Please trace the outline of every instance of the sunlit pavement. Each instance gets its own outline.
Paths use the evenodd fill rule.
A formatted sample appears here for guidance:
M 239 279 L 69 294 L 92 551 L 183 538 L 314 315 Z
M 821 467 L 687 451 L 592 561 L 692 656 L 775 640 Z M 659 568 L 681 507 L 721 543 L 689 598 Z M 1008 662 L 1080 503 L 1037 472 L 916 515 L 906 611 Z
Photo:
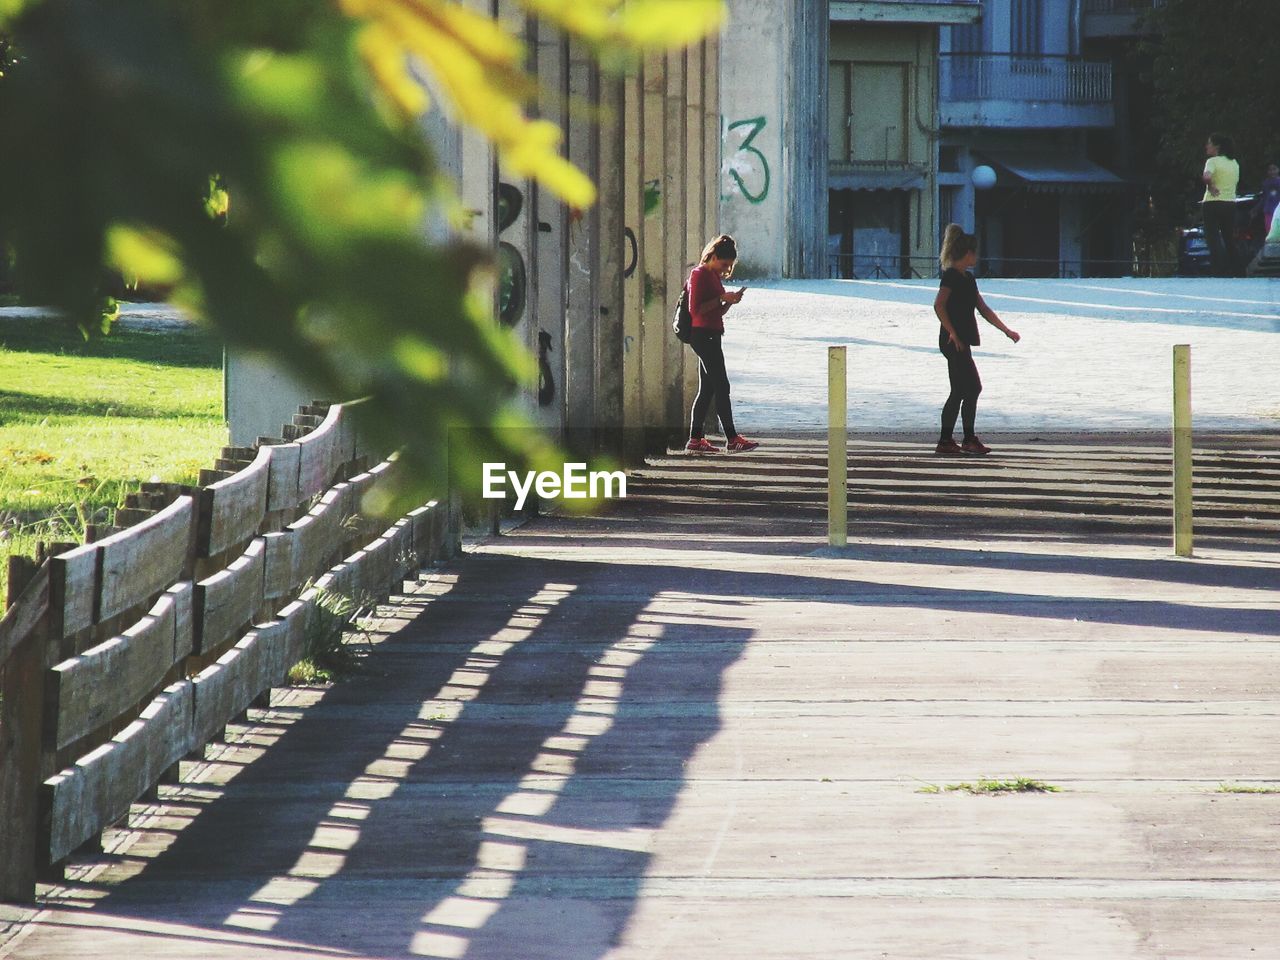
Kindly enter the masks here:
M 1033 312 L 1011 296 L 1065 299 L 1043 285 L 983 284 L 990 301 L 1027 339 L 982 353 L 984 435 L 1003 442 L 991 457 L 949 461 L 931 456 L 929 437 L 945 380 L 924 284 L 877 288 L 878 301 L 797 288 L 755 290 L 730 322 L 730 364 L 743 423 L 774 428 L 754 455 L 659 458 L 633 477 L 628 498 L 598 517 L 541 517 L 428 574 L 379 612 L 363 674 L 331 688 L 282 690 L 183 775 L 75 867 L 0 952 L 20 960 L 385 957 L 485 960 L 830 960 L 886 958 L 1110 960 L 1274 957 L 1280 936 L 1280 844 L 1275 827 L 1280 774 L 1280 443 L 1271 418 L 1277 335 L 1266 283 L 1232 282 L 1242 316 L 1227 324 L 1182 312 L 1159 321 Z M 1250 435 L 1198 434 L 1197 556 L 1174 559 L 1168 544 L 1168 347 L 1192 342 L 1197 422 Z M 825 548 L 825 453 L 819 436 L 777 437 L 776 429 L 823 423 L 825 343 L 850 345 L 852 428 L 908 432 L 856 435 L 851 444 L 851 545 Z M 1057 792 L 978 796 L 947 788 L 987 779 L 1040 781 Z M 1235 371 L 1212 373 L 1214 351 Z
M 990 306 L 1024 338 L 1016 345 L 980 319 L 982 343 L 974 352 L 984 384 L 978 423 L 980 435 L 1011 430 L 1105 431 L 1167 429 L 1171 418 L 1171 346 L 1183 342 L 1192 346 L 1193 412 L 1197 429 L 1280 429 L 1280 397 L 1275 372 L 1280 363 L 1280 279 L 1196 280 L 979 280 L 979 287 Z M 727 314 L 724 344 L 739 426 L 742 432 L 826 428 L 826 346 L 847 346 L 851 431 L 932 431 L 948 391 L 946 365 L 937 348 L 938 323 L 931 308 L 938 282 L 829 280 L 751 284 L 742 302 Z

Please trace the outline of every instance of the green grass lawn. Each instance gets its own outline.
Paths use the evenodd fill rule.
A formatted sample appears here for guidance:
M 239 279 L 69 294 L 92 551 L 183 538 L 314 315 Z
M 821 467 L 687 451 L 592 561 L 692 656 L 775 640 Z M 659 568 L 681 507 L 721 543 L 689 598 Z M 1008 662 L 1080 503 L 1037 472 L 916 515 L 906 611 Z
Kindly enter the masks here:
M 110 522 L 117 506 L 146 479 L 194 483 L 200 468 L 212 466 L 228 436 L 222 413 L 221 345 L 207 333 L 191 327 L 157 332 L 118 328 L 111 335 L 86 342 L 76 330 L 56 321 L 0 318 L 0 603 L 5 595 L 9 554 L 33 555 L 36 541 L 81 541 L 85 523 Z

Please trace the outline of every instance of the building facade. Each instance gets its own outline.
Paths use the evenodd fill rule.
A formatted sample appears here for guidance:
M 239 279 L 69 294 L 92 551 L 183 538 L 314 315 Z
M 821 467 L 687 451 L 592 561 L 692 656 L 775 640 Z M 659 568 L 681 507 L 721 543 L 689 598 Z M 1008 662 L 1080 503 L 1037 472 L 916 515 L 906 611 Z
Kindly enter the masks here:
M 981 19 L 943 31 L 940 55 L 940 101 L 939 206 L 943 221 L 956 221 L 978 233 L 985 273 L 1004 276 L 1080 276 L 1128 272 L 1127 225 L 1134 194 L 1129 183 L 1111 168 L 1116 117 L 1113 62 L 1105 57 L 1085 56 L 1084 24 L 1099 25 L 1083 11 L 1109 0 L 984 0 Z
M 722 34 L 721 87 L 724 138 L 720 213 L 725 228 L 739 239 L 743 275 L 786 276 L 907 276 L 935 251 L 937 226 L 937 56 L 941 26 L 974 21 L 983 7 L 975 0 L 729 0 L 730 21 Z
M 722 123 L 721 220 L 739 240 L 747 273 L 771 276 L 902 277 L 934 275 L 941 232 L 953 220 L 978 233 L 985 272 L 1011 276 L 1127 274 L 1132 268 L 1132 214 L 1139 197 L 1132 121 L 1141 99 L 1130 50 L 1149 0 L 729 0 L 731 19 L 723 34 L 721 69 Z M 824 74 L 812 70 L 814 61 L 827 63 Z
M 828 267 L 830 276 L 868 278 L 931 276 L 936 272 L 936 241 L 940 232 L 937 176 L 939 143 L 938 90 L 938 48 L 941 29 L 951 24 L 968 24 L 981 14 L 980 4 L 969 2 L 943 3 L 893 2 L 832 3 L 828 76 Z

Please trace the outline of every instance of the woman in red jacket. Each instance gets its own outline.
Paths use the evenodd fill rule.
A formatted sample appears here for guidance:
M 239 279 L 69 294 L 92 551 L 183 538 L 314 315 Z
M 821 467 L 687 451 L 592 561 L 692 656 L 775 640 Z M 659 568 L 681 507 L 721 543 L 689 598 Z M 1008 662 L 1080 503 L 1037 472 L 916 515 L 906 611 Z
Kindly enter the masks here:
M 704 437 L 704 424 L 713 399 L 726 440 L 725 452 L 743 452 L 755 449 L 759 444 L 738 434 L 734 425 L 730 397 L 730 385 L 727 375 L 721 341 L 724 333 L 723 317 L 731 305 L 739 303 L 744 291 L 726 292 L 722 280 L 730 278 L 737 256 L 736 243 L 731 236 L 721 235 L 707 244 L 702 253 L 700 264 L 691 271 L 687 284 L 692 325 L 690 345 L 699 359 L 699 389 L 692 408 L 690 434 L 686 449 L 691 452 L 714 453 L 720 450 Z

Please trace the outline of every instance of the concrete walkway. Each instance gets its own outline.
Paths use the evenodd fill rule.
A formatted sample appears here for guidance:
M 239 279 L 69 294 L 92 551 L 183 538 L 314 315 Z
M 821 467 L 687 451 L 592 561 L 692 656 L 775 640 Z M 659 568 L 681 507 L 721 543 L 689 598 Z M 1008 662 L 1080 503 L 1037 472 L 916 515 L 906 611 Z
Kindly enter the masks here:
M 1280 520 L 1274 509 L 1280 457 L 1275 436 L 1227 439 L 1201 456 L 1224 480 L 1204 505 L 1213 533 L 1194 561 L 1171 560 L 1156 512 L 1137 517 L 1160 477 L 1159 457 L 1140 445 L 1029 444 L 982 461 L 936 461 L 914 441 L 865 441 L 854 449 L 854 544 L 836 554 L 822 548 L 820 454 L 809 442 L 776 439 L 757 456 L 656 462 L 607 517 L 541 519 L 428 576 L 384 612 L 362 677 L 327 690 L 286 690 L 131 821 L 99 862 L 83 864 L 0 953 L 17 959 L 422 957 L 476 960 L 692 960 L 1256 958 L 1280 956 L 1280 795 L 1235 789 L 1280 789 Z M 945 789 L 984 778 L 1038 778 L 1062 792 L 987 796 Z M 1004 505 L 976 527 L 964 493 L 971 486 L 1005 491 Z
M 1193 412 L 1200 429 L 1259 430 L 1280 428 L 1280 397 L 1274 373 L 1280 363 L 1280 279 L 1194 279 L 979 280 L 985 300 L 1024 338 L 1016 345 L 980 319 L 983 344 L 974 351 L 984 384 L 978 434 L 1033 430 L 1092 432 L 1167 429 L 1171 415 L 1171 349 L 1174 344 L 1191 344 Z M 938 281 L 802 280 L 752 284 L 741 304 L 727 314 L 724 346 L 740 428 L 745 432 L 826 429 L 826 346 L 847 346 L 851 431 L 914 431 L 935 429 L 947 389 L 946 365 L 937 348 L 938 323 L 931 309 Z

